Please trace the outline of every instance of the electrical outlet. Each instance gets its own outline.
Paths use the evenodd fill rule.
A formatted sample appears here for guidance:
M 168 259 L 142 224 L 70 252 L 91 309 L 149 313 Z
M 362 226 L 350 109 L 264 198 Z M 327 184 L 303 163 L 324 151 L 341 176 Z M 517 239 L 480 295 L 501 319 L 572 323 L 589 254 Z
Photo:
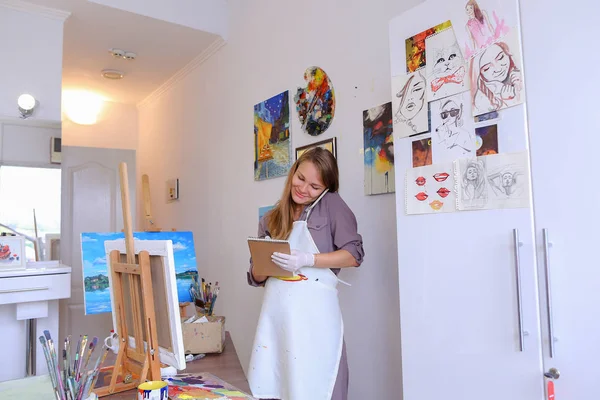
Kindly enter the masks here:
M 167 200 L 168 202 L 173 201 L 179 199 L 179 179 L 170 179 L 172 180 L 167 180 Z

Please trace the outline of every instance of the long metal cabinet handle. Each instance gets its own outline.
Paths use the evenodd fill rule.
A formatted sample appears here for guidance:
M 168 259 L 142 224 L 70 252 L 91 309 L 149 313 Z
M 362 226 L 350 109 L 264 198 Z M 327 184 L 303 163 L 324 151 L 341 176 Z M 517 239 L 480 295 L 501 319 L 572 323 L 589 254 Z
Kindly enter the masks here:
M 519 340 L 520 346 L 520 352 L 524 351 L 524 338 L 523 323 L 522 300 L 521 280 L 520 265 L 520 248 L 522 244 L 519 240 L 519 234 L 518 229 L 514 229 L 513 232 L 514 247 L 516 276 L 516 284 L 518 315 Z
M 555 351 L 554 346 L 553 313 L 552 308 L 551 281 L 549 261 L 549 249 L 550 245 L 548 231 L 545 227 L 543 230 L 544 258 L 545 272 L 546 300 L 548 323 L 549 345 L 549 355 L 551 359 L 554 355 Z
M 35 287 L 31 288 L 24 288 L 16 289 L 0 290 L 0 294 L 11 293 L 28 292 L 45 290 L 49 290 L 49 287 Z

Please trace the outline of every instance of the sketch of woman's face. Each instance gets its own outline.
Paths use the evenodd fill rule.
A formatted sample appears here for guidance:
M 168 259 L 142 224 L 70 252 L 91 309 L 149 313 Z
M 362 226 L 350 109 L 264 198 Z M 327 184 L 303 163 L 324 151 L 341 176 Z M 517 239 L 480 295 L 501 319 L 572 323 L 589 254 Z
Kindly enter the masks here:
M 513 184 L 513 175 L 510 173 L 504 173 L 502 176 L 502 186 L 506 188 L 512 186 Z
M 416 116 L 423 107 L 424 103 L 425 89 L 425 78 L 419 73 L 415 73 L 414 78 L 407 83 L 408 86 L 404 92 L 404 98 L 401 103 L 400 112 L 406 119 L 410 120 Z
M 476 167 L 472 166 L 471 166 L 467 168 L 465 172 L 465 176 L 468 181 L 476 181 L 478 178 L 478 172 Z
M 465 9 L 466 9 L 467 16 L 470 18 L 474 18 L 474 8 L 472 4 L 467 4 Z
M 462 59 L 460 50 L 456 42 L 451 46 L 439 49 L 432 49 L 434 52 L 434 57 L 435 63 L 433 67 L 433 74 L 435 78 L 445 77 L 457 71 L 462 64 Z
M 461 107 L 455 101 L 451 100 L 445 103 L 442 108 L 440 112 L 440 116 L 443 122 L 443 125 L 456 124 L 457 120 L 461 117 Z
M 495 44 L 484 51 L 480 60 L 480 73 L 483 77 L 485 81 L 493 81 L 504 82 L 509 74 L 510 58 L 499 45 Z

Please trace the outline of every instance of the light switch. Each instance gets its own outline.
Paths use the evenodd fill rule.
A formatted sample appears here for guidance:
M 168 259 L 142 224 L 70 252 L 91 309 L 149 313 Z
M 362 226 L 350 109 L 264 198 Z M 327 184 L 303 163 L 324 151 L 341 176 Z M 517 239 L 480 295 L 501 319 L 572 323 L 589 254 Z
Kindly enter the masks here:
M 179 180 L 177 179 L 172 179 L 167 181 L 167 200 L 168 202 L 176 200 L 179 198 Z

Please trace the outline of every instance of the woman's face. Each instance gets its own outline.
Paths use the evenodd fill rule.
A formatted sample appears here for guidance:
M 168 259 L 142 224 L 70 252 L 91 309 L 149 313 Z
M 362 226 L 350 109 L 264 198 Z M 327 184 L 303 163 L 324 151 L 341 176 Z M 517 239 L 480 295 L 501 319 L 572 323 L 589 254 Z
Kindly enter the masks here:
M 503 187 L 508 187 L 512 186 L 513 182 L 513 177 L 511 173 L 506 173 L 502 175 L 502 183 Z
M 472 4 L 467 4 L 466 9 L 467 16 L 470 18 L 474 18 L 474 8 Z
M 402 104 L 401 112 L 404 117 L 410 120 L 416 116 L 423 107 L 425 91 L 425 79 L 420 73 L 416 73 L 413 78 L 404 94 L 405 98 Z
M 510 58 L 499 45 L 495 44 L 484 51 L 480 60 L 480 73 L 486 81 L 493 81 L 504 82 L 509 74 Z
M 293 200 L 296 204 L 303 205 L 313 202 L 322 193 L 325 188 L 319 172 L 314 164 L 310 161 L 306 161 L 301 163 L 293 176 L 292 180 L 291 195 Z
M 475 181 L 478 177 L 478 173 L 477 169 L 473 166 L 466 168 L 466 179 L 470 181 Z

